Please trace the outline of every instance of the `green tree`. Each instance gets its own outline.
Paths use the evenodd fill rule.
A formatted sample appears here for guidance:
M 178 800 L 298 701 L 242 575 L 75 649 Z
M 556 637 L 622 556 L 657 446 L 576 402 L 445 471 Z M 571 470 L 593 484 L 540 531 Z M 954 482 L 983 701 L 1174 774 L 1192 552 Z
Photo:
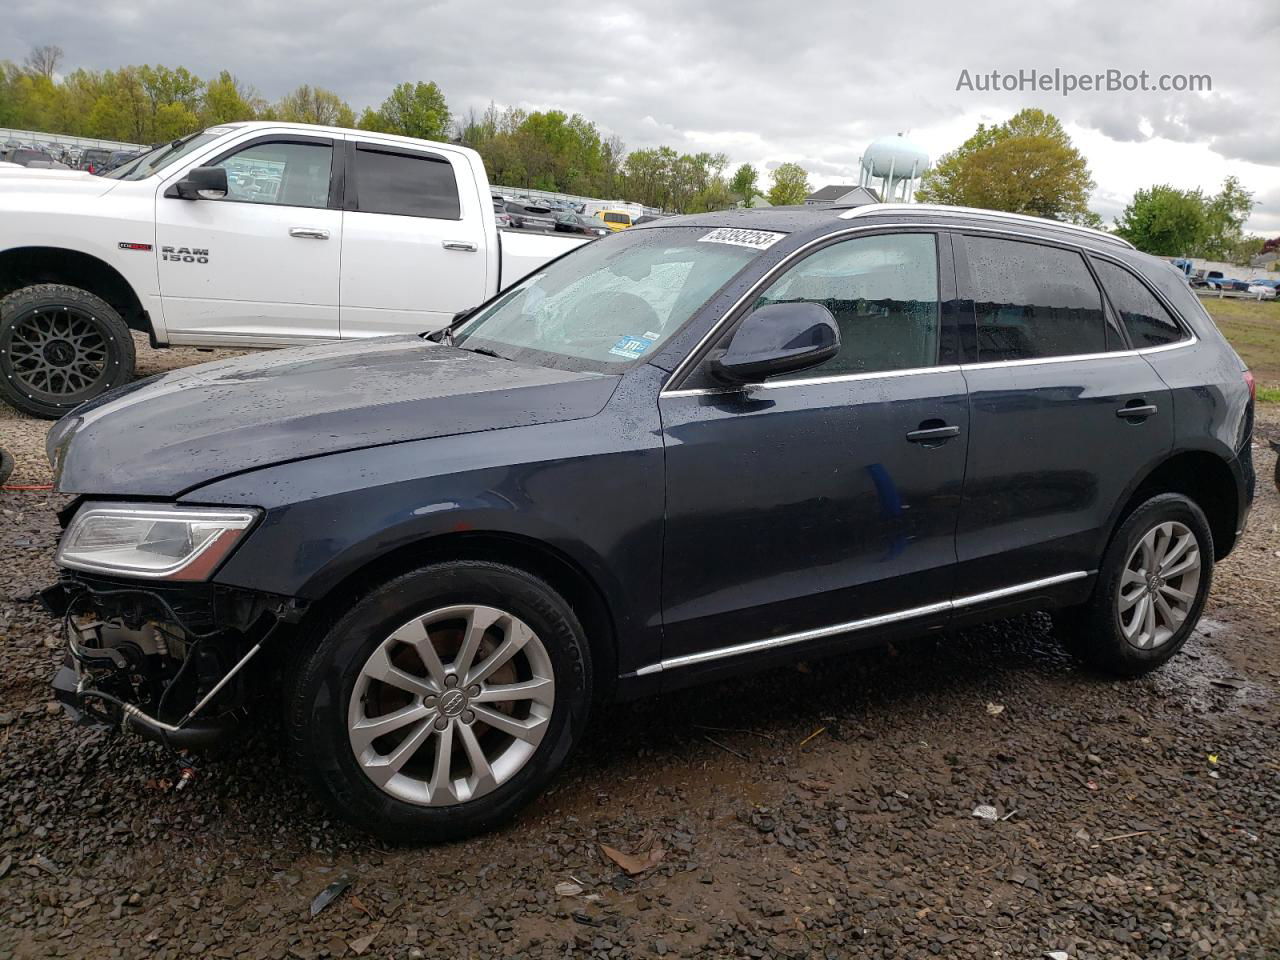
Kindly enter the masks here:
M 451 125 L 451 117 L 444 94 L 434 82 L 403 83 L 396 86 L 377 111 L 366 109 L 360 119 L 361 128 L 425 139 L 440 140 L 447 138 Z
M 808 181 L 807 171 L 797 163 L 783 163 L 772 172 L 772 185 L 768 195 L 768 200 L 773 206 L 801 204 L 812 189 Z
M 750 163 L 744 163 L 736 169 L 733 176 L 728 185 L 731 192 L 740 198 L 744 207 L 750 207 L 754 198 L 761 195 L 758 185 L 758 172 Z
M 982 124 L 964 144 L 941 157 L 933 170 L 926 174 L 916 196 L 922 201 L 1000 210 L 1077 223 L 1096 224 L 1099 218 L 1088 209 L 1089 195 L 1095 185 L 1083 155 L 1075 148 L 1056 117 L 1037 109 L 1024 109 L 1005 123 L 989 127 Z
M 1181 190 L 1168 185 L 1158 185 L 1137 191 L 1116 222 L 1116 233 L 1144 252 L 1163 257 L 1182 256 L 1193 253 L 1200 245 L 1206 226 L 1205 201 L 1199 190 Z
M 274 106 L 272 119 L 284 121 L 351 128 L 355 127 L 355 114 L 351 107 L 335 93 L 325 89 L 304 84 L 285 96 Z
M 260 99 L 251 88 L 244 87 L 229 71 L 222 70 L 216 79 L 208 82 L 205 87 L 200 108 L 200 118 L 202 123 L 209 125 L 256 118 L 262 106 Z
M 1243 189 L 1236 176 L 1227 176 L 1219 193 L 1207 199 L 1205 206 L 1205 218 L 1204 233 L 1196 255 L 1210 259 L 1229 259 L 1243 239 L 1243 226 L 1254 206 L 1252 194 Z

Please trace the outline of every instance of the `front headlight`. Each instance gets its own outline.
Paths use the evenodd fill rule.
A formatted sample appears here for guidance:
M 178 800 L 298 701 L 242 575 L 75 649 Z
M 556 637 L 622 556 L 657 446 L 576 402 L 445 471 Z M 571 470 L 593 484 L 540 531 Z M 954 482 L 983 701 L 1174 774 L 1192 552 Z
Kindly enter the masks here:
M 164 580 L 196 581 L 206 579 L 234 547 L 257 517 L 255 510 L 145 505 L 110 504 L 84 506 L 76 513 L 60 543 L 56 561 L 63 566 L 106 574 Z

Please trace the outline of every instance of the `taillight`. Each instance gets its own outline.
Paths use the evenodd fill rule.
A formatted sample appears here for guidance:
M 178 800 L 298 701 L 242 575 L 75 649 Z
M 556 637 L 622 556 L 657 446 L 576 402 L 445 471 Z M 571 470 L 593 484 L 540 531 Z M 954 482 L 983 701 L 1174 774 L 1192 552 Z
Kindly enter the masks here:
M 1250 370 L 1244 370 L 1244 379 L 1248 388 L 1251 402 L 1256 401 L 1256 389 L 1257 387 L 1256 380 Z

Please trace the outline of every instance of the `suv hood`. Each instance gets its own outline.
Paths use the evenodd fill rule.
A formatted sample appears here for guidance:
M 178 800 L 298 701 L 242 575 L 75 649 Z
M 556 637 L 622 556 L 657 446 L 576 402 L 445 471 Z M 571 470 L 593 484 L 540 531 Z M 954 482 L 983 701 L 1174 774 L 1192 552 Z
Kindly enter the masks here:
M 70 494 L 171 497 L 228 475 L 292 460 L 404 441 L 589 417 L 601 411 L 619 381 L 616 376 L 568 372 L 514 363 L 428 342 L 416 336 L 399 336 L 259 353 L 184 369 L 122 387 L 79 407 L 52 427 L 46 443 L 60 492 Z

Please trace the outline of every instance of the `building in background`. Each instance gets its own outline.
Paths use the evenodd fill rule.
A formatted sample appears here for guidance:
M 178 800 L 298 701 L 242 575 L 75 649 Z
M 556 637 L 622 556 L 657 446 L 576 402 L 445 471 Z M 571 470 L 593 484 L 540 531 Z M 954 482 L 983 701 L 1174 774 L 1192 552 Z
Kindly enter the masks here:
M 857 185 L 844 184 L 824 186 L 805 198 L 804 204 L 808 206 L 824 205 L 837 206 L 857 206 L 879 202 L 877 194 L 870 188 Z

